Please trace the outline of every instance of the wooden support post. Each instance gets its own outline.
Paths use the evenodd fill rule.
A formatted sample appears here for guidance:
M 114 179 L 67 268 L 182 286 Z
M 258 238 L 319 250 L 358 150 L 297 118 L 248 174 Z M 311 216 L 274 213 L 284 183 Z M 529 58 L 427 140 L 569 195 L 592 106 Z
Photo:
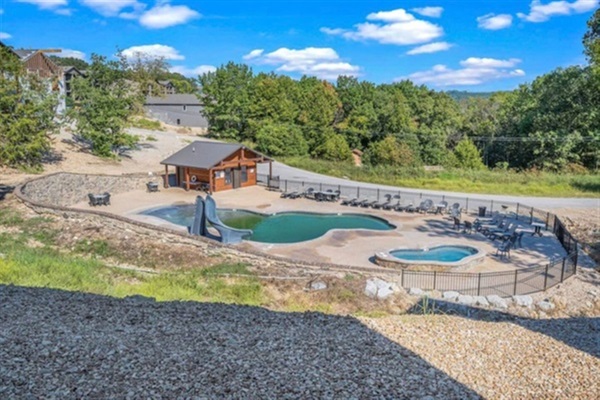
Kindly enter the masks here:
M 186 167 L 185 170 L 186 189 L 186 191 L 189 191 L 190 189 L 190 180 L 189 167 Z
M 168 165 L 165 165 L 164 185 L 164 188 L 169 188 L 169 172 Z
M 214 171 L 211 169 L 209 169 L 209 194 L 212 194 L 213 192 L 213 181 Z
M 269 180 L 273 179 L 272 178 L 272 161 L 270 161 L 269 164 Z

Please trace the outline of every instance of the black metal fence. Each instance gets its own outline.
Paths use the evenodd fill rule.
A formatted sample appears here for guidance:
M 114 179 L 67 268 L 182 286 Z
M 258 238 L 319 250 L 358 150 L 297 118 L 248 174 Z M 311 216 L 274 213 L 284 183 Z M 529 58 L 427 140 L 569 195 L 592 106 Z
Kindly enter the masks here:
M 399 270 L 401 286 L 407 288 L 413 287 L 428 290 L 457 291 L 463 294 L 481 296 L 495 294 L 502 296 L 521 295 L 543 291 L 563 281 L 576 273 L 578 257 L 578 243 L 558 217 L 549 212 L 519 203 L 456 196 L 438 195 L 409 190 L 369 187 L 363 187 L 355 185 L 337 185 L 320 182 L 313 182 L 274 178 L 259 174 L 257 182 L 271 189 L 287 192 L 295 191 L 303 192 L 309 188 L 321 191 L 339 191 L 342 197 L 375 200 L 381 201 L 388 195 L 392 196 L 394 201 L 404 205 L 417 204 L 426 199 L 431 199 L 434 203 L 444 201 L 450 204 L 458 203 L 465 212 L 475 212 L 479 215 L 490 215 L 495 211 L 503 212 L 518 221 L 529 224 L 539 224 L 540 229 L 552 230 L 566 252 L 566 257 L 553 260 L 547 264 L 526 269 L 502 272 L 485 272 L 479 273 L 416 271 Z

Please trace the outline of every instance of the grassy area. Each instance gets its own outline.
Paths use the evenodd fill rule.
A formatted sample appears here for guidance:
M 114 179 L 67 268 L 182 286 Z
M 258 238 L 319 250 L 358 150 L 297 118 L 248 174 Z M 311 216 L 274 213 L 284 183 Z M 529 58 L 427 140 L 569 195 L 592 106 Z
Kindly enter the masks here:
M 557 197 L 597 197 L 600 193 L 600 174 L 556 174 L 536 171 L 532 172 L 497 171 L 486 170 L 480 171 L 457 170 L 429 171 L 419 168 L 361 167 L 357 167 L 348 163 L 332 162 L 298 157 L 287 157 L 278 160 L 291 166 L 327 175 L 346 178 L 357 181 L 420 189 L 432 189 L 458 192 Z
M 130 121 L 131 126 L 135 128 L 145 129 L 150 130 L 155 130 L 162 131 L 163 129 L 160 122 L 155 120 L 151 120 L 144 118 L 135 118 Z M 151 141 L 153 139 L 147 139 Z

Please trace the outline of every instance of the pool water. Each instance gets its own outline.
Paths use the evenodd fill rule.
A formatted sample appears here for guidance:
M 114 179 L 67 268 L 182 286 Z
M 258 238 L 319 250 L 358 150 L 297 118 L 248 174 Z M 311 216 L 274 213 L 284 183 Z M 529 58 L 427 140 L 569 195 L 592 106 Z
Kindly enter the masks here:
M 422 249 L 418 250 L 412 249 L 404 249 L 391 251 L 390 254 L 397 258 L 410 261 L 424 261 L 447 262 L 458 262 L 470 256 L 477 254 L 478 250 L 475 248 L 464 246 L 439 246 L 426 250 Z
M 258 242 L 271 243 L 293 243 L 305 241 L 320 237 L 330 230 L 335 229 L 349 229 L 390 230 L 396 228 L 383 219 L 366 215 L 352 214 L 324 214 L 289 212 L 271 215 L 260 214 L 242 210 L 228 210 L 218 209 L 217 213 L 220 219 L 227 225 L 233 228 L 253 230 L 253 234 L 246 239 Z M 190 205 L 163 207 L 142 212 L 143 215 L 148 215 L 160 218 L 181 226 L 191 226 L 194 217 L 195 205 Z

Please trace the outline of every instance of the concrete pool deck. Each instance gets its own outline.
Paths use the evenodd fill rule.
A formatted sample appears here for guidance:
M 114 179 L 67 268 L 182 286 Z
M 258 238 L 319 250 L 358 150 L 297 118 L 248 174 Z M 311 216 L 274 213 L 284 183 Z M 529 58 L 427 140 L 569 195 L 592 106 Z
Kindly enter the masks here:
M 245 209 L 269 214 L 290 211 L 298 211 L 324 213 L 352 213 L 370 215 L 386 219 L 398 227 L 392 231 L 342 230 L 330 231 L 322 237 L 309 241 L 291 244 L 269 244 L 246 241 L 236 246 L 242 249 L 258 250 L 268 254 L 303 261 L 319 263 L 330 263 L 353 266 L 370 267 L 374 266 L 372 259 L 376 252 L 387 251 L 401 247 L 421 248 L 444 244 L 455 245 L 472 245 L 484 251 L 488 254 L 481 264 L 465 271 L 476 272 L 504 271 L 528 268 L 545 264 L 552 258 L 564 257 L 566 253 L 555 236 L 545 231 L 543 238 L 526 233 L 523 237 L 523 248 L 511 251 L 511 260 L 495 257 L 498 241 L 493 242 L 477 232 L 466 234 L 452 229 L 453 223 L 448 216 L 428 214 L 427 215 L 342 206 L 338 203 L 320 202 L 307 199 L 281 199 L 279 192 L 269 191 L 262 187 L 257 186 L 217 193 L 213 196 L 220 208 Z M 139 215 L 141 211 L 151 208 L 181 204 L 193 204 L 199 192 L 187 192 L 179 188 L 169 188 L 156 193 L 149 193 L 143 190 L 135 190 L 111 196 L 111 206 L 92 208 L 84 201 L 73 206 L 80 209 L 96 209 L 144 222 L 179 230 L 185 232 L 185 228 L 151 216 Z M 522 230 L 534 231 L 530 224 L 522 223 Z M 474 220 L 472 215 L 463 215 L 463 219 Z

